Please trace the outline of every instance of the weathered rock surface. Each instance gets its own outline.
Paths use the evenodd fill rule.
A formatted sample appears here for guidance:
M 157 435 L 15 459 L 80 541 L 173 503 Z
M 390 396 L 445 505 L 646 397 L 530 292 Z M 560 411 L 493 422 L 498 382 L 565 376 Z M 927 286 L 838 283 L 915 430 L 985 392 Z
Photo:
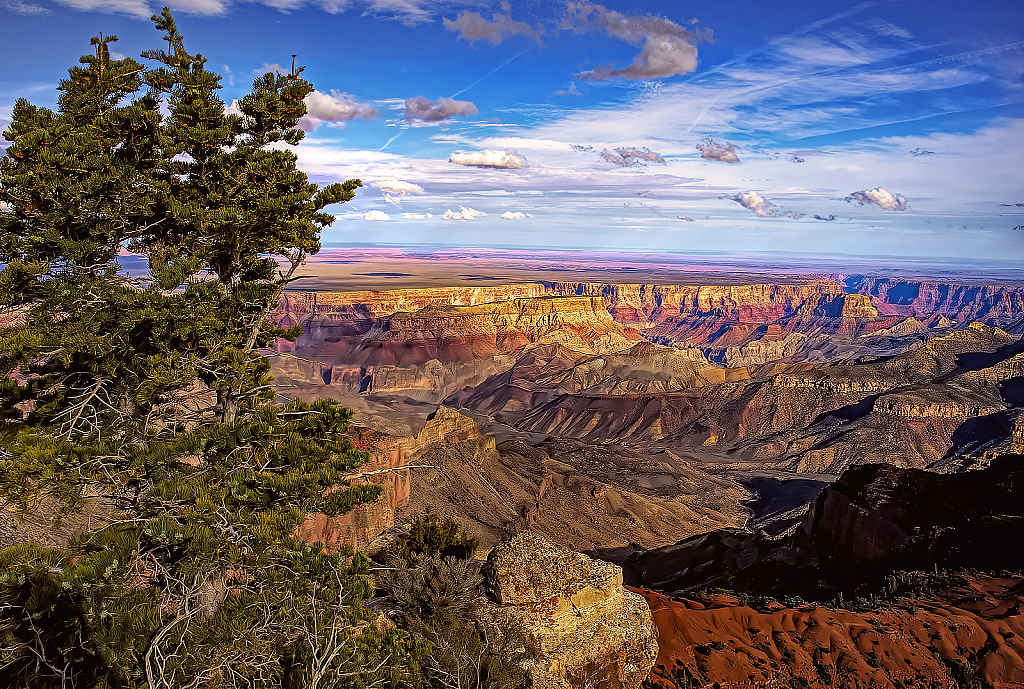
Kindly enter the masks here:
M 648 678 L 658 654 L 657 634 L 648 605 L 644 598 L 622 587 L 622 568 L 554 545 L 536 534 L 525 532 L 493 548 L 486 566 L 489 586 L 497 602 L 489 612 L 506 623 L 520 627 L 535 641 L 540 651 L 538 659 L 529 670 L 532 686 L 538 689 L 571 689 L 600 686 L 615 689 L 637 688 Z

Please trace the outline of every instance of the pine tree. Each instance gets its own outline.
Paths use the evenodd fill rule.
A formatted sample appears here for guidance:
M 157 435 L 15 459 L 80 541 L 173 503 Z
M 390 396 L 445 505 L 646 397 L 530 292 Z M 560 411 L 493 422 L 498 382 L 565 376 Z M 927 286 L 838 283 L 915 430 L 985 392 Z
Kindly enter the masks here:
M 347 480 L 367 457 L 344 438 L 351 412 L 330 401 L 273 406 L 268 363 L 257 351 L 279 336 L 296 338 L 300 331 L 277 329 L 265 319 L 307 255 L 319 251 L 319 233 L 331 220 L 324 207 L 351 199 L 359 181 L 317 188 L 296 168 L 296 155 L 277 146 L 298 144 L 304 96 L 313 88 L 297 71 L 261 76 L 233 115 L 216 96 L 220 77 L 206 69 L 203 56 L 189 54 L 168 10 L 153 18 L 168 47 L 143 54 L 151 67 L 132 59 L 111 59 L 112 36 L 93 38 L 94 51 L 62 81 L 55 112 L 19 99 L 6 138 L 12 142 L 0 167 L 0 364 L 0 497 L 24 512 L 48 496 L 70 513 L 92 498 L 110 506 L 109 523 L 59 549 L 23 544 L 0 552 L 0 686 L 49 687 L 403 686 L 415 682 L 415 645 L 401 632 L 376 624 L 361 602 L 372 594 L 365 557 L 300 541 L 295 534 L 309 512 L 337 515 L 377 498 L 380 488 Z M 117 260 L 124 247 L 148 257 L 150 273 L 143 279 L 124 277 Z

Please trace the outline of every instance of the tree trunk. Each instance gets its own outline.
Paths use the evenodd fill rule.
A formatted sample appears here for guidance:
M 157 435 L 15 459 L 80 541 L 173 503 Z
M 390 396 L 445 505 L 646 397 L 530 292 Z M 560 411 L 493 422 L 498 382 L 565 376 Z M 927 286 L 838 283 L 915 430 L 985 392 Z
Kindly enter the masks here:
M 217 408 L 220 414 L 220 422 L 224 424 L 232 423 L 236 419 L 239 406 L 235 391 L 229 387 L 224 386 L 217 389 Z

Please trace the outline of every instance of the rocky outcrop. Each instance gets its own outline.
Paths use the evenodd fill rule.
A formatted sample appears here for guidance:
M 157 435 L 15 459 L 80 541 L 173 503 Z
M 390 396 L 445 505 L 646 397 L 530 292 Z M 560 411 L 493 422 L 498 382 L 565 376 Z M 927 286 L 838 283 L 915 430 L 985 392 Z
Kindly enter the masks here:
M 931 570 L 937 566 L 952 569 L 968 567 L 984 571 L 1020 571 L 1024 566 L 1024 551 L 1015 546 L 1024 539 L 1024 455 L 1006 455 L 993 460 L 987 469 L 957 474 L 942 474 L 877 464 L 854 467 L 816 497 L 798 530 L 783 540 L 747 532 L 724 531 L 698 536 L 668 547 L 649 551 L 630 550 L 600 551 L 601 556 L 623 564 L 627 583 L 669 590 L 690 589 L 713 585 L 774 595 L 798 595 L 825 601 L 841 591 L 851 596 L 865 590 L 879 591 L 885 576 L 896 570 Z
M 536 534 L 525 532 L 493 548 L 485 568 L 490 588 L 496 603 L 488 612 L 507 624 L 521 628 L 538 646 L 539 656 L 528 672 L 535 689 L 571 689 L 600 686 L 612 689 L 638 689 L 649 676 L 658 653 L 657 635 L 648 605 L 644 598 L 622 587 L 622 568 L 554 545 Z

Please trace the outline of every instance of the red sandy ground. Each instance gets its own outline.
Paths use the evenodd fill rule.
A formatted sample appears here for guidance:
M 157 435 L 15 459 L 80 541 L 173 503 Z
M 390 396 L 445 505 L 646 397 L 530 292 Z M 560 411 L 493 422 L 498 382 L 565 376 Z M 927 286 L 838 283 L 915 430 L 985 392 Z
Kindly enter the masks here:
M 658 629 L 660 650 L 649 686 L 658 688 L 807 687 L 869 687 L 878 689 L 981 687 L 1004 689 L 1024 687 L 1024 578 L 972 577 L 955 588 L 925 598 L 908 600 L 862 613 L 813 605 L 790 609 L 774 602 L 764 613 L 740 604 L 735 596 L 715 595 L 701 601 L 685 598 L 673 598 L 648 590 L 637 590 L 648 600 Z M 959 662 L 965 668 L 978 668 L 975 677 L 981 684 L 957 683 L 953 676 Z

